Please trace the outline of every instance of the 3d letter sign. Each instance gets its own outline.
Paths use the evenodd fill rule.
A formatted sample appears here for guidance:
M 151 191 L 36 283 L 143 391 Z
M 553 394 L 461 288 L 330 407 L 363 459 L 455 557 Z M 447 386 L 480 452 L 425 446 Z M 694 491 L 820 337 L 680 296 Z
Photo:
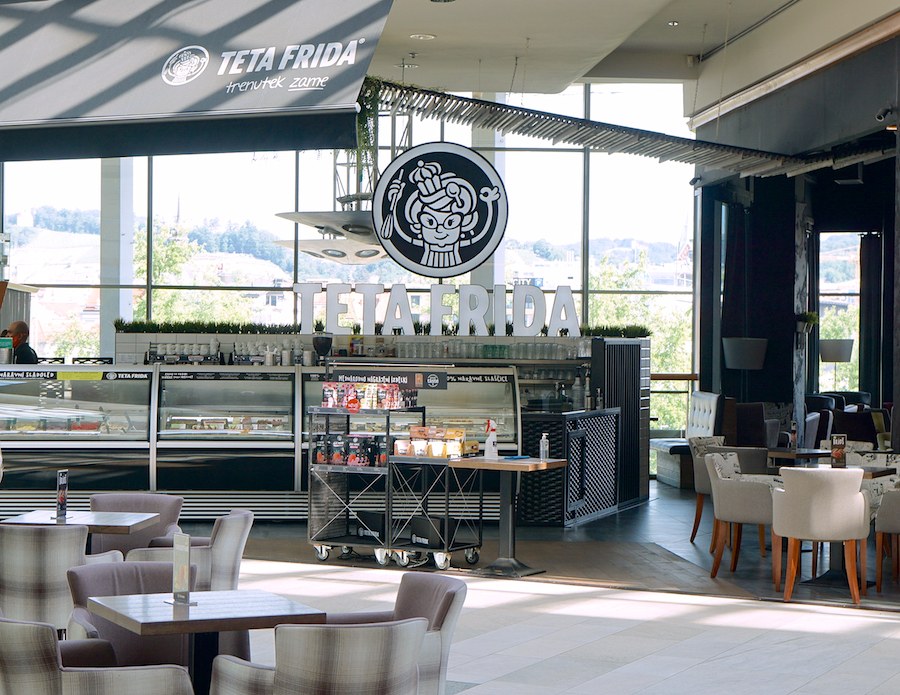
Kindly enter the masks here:
M 497 172 L 485 158 L 472 150 L 455 144 L 438 142 L 421 145 L 407 150 L 392 161 L 380 178 L 375 190 L 373 208 L 374 227 L 385 250 L 398 264 L 414 273 L 428 277 L 452 277 L 468 272 L 485 262 L 499 245 L 506 227 L 508 207 L 505 189 Z

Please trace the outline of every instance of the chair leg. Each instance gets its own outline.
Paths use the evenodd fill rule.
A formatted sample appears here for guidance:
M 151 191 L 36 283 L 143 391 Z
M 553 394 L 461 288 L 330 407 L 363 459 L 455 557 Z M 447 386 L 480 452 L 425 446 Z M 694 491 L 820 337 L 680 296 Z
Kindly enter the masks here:
M 772 553 L 773 576 L 773 580 L 776 592 L 780 590 L 782 562 L 782 542 L 781 537 L 777 535 L 772 527 L 771 531 Z
M 816 577 L 817 575 L 818 559 L 820 544 L 814 540 L 812 543 L 812 556 L 811 560 L 812 566 L 812 577 Z
M 846 571 L 852 600 L 855 605 L 860 603 L 859 589 L 857 581 L 857 563 L 856 559 L 857 547 L 857 540 L 848 540 L 844 542 L 844 551 Z
M 714 560 L 710 576 L 715 579 L 720 566 L 728 533 L 728 523 L 716 519 L 714 523 L 716 527 L 716 546 Z
M 891 557 L 891 578 L 893 581 L 897 581 L 897 577 L 900 576 L 900 533 L 891 533 L 891 549 L 894 553 Z
M 788 538 L 788 557 L 787 572 L 785 580 L 785 586 L 783 600 L 788 603 L 792 594 L 794 584 L 798 567 L 800 551 L 800 539 L 792 538 Z
M 719 530 L 719 526 L 714 519 L 712 536 L 710 544 L 709 553 L 714 553 L 718 535 Z
M 859 563 L 860 584 L 859 589 L 861 596 L 867 596 L 867 537 L 859 540 Z
M 734 536 L 732 548 L 732 556 L 730 569 L 733 573 L 736 569 L 736 568 L 740 551 L 742 536 L 742 528 L 743 524 L 735 523 L 734 525 Z
M 761 524 L 758 527 L 758 534 L 760 549 L 760 553 L 762 558 L 766 558 L 765 539 L 765 526 Z
M 692 532 L 690 538 L 690 542 L 693 543 L 697 534 L 701 519 L 704 502 L 704 494 L 697 493 L 695 517 Z
M 884 540 L 884 532 L 875 532 L 876 556 L 876 592 L 880 594 L 882 586 L 882 580 Z

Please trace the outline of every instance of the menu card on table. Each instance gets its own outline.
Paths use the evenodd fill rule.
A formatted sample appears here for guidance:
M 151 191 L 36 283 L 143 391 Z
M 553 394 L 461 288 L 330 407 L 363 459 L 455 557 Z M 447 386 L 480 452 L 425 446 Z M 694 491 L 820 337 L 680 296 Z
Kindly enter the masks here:
M 173 544 L 173 599 L 170 603 L 174 605 L 198 605 L 190 600 L 190 535 L 175 533 Z
M 60 469 L 57 475 L 57 498 L 56 517 L 57 521 L 64 522 L 66 518 L 67 500 L 68 474 L 68 469 Z
M 841 434 L 833 434 L 831 437 L 831 459 L 832 467 L 846 467 L 846 445 L 847 435 Z

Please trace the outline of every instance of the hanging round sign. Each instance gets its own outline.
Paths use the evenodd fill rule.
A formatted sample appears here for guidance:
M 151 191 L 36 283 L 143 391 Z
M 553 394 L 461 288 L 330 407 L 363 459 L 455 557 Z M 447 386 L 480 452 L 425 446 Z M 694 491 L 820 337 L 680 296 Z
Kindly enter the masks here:
M 407 270 L 426 277 L 441 278 L 456 276 L 476 268 L 490 258 L 502 239 L 507 222 L 508 204 L 505 188 L 497 172 L 485 158 L 471 149 L 451 143 L 436 142 L 417 146 L 405 151 L 392 161 L 381 176 L 374 190 L 373 213 L 374 228 L 384 249 L 392 259 Z

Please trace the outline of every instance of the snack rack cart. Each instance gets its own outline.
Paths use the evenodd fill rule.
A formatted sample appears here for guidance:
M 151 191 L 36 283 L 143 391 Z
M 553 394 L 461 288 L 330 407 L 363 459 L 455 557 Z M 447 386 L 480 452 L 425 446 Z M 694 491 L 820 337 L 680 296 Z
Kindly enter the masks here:
M 468 563 L 477 563 L 482 540 L 483 496 L 480 471 L 450 468 L 449 459 L 413 456 L 397 457 L 392 454 L 395 435 L 425 421 L 424 407 L 393 410 L 365 408 L 353 413 L 348 408 L 311 406 L 307 410 L 310 417 L 309 513 L 308 542 L 314 546 L 318 560 L 327 561 L 333 548 L 340 548 L 343 555 L 349 555 L 358 547 L 372 547 L 378 564 L 385 565 L 392 559 L 402 567 L 423 563 L 431 553 L 436 566 L 442 570 L 450 567 L 451 552 L 463 550 Z M 374 430 L 360 433 L 357 423 L 363 423 Z M 451 516 L 451 507 L 464 512 Z

